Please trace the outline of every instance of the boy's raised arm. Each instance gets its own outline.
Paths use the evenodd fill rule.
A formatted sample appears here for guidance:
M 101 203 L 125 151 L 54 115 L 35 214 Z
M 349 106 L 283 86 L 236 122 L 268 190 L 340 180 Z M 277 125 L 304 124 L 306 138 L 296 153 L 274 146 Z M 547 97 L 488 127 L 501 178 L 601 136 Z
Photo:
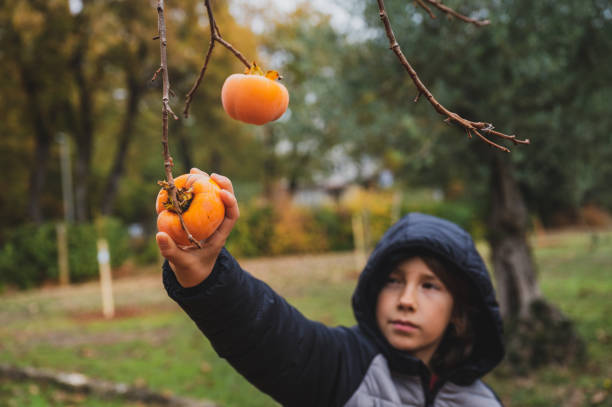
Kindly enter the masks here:
M 240 213 L 228 178 L 213 175 L 213 179 L 224 189 L 223 198 L 226 208 L 226 218 L 213 236 L 203 243 L 202 249 L 188 249 L 177 247 L 169 236 L 162 232 L 156 236 L 161 253 L 169 261 L 164 265 L 163 280 L 168 293 L 186 312 L 210 341 L 216 352 L 252 383 L 282 404 L 287 406 L 342 405 L 358 385 L 354 378 L 361 380 L 358 364 L 360 349 L 353 334 L 347 328 L 330 328 L 306 318 L 266 284 L 247 273 L 223 246 Z

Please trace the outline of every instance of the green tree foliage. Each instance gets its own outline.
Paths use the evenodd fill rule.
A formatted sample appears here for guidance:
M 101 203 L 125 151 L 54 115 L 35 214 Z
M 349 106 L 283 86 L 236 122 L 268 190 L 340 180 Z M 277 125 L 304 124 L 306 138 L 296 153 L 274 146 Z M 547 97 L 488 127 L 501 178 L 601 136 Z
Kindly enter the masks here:
M 156 8 L 123 1 L 84 1 L 82 11 L 72 14 L 66 1 L 9 0 L 0 5 L 0 38 L 5 44 L 0 51 L 0 63 L 3 120 L 0 124 L 0 169 L 11 182 L 11 193 L 0 201 L 0 220 L 3 226 L 1 241 L 7 228 L 31 220 L 39 222 L 62 216 L 62 208 L 57 134 L 64 131 L 71 139 L 75 194 L 82 204 L 80 220 L 89 221 L 103 210 L 129 222 L 136 221 L 154 223 L 153 201 L 158 188 L 156 181 L 164 176 L 160 140 L 161 81 L 150 82 L 159 64 L 159 43 L 152 38 L 156 33 L 157 17 Z M 229 119 L 223 111 L 220 103 L 220 89 L 225 77 L 243 68 L 225 48 L 217 47 L 203 83 L 192 104 L 191 117 L 171 124 L 170 147 L 176 161 L 176 173 L 184 172 L 189 164 L 251 182 L 263 176 L 257 171 L 262 153 L 252 129 Z M 197 77 L 208 42 L 208 21 L 201 1 L 182 0 L 170 3 L 167 8 L 170 78 L 174 95 L 170 103 L 178 114 L 182 111 L 183 98 Z M 215 2 L 217 23 L 227 39 L 250 58 L 256 59 L 255 39 L 249 30 L 234 21 L 225 2 Z M 113 173 L 119 174 L 116 199 L 104 210 Z
M 479 28 L 440 14 L 435 20 L 413 3 L 389 0 L 385 3 L 396 36 L 404 52 L 424 82 L 443 105 L 468 119 L 493 122 L 498 130 L 532 140 L 529 146 L 509 146 L 514 151 L 508 156 L 514 163 L 515 173 L 529 207 L 547 224 L 554 223 L 556 213 L 576 214 L 580 207 L 591 202 L 612 209 L 611 189 L 605 187 L 612 171 L 610 96 L 612 89 L 608 59 L 612 56 L 612 10 L 607 2 L 566 0 L 560 2 L 498 1 L 449 1 L 444 3 L 471 17 L 491 19 L 491 25 Z M 319 162 L 315 168 L 331 170 L 329 152 L 341 149 L 358 164 L 367 156 L 380 168 L 391 169 L 400 181 L 409 185 L 440 186 L 451 196 L 462 192 L 478 203 L 487 201 L 490 158 L 501 153 L 490 149 L 478 140 L 467 140 L 463 130 L 454 125 L 447 125 L 423 97 L 415 104 L 416 88 L 391 51 L 379 17 L 377 4 L 345 1 L 341 5 L 361 15 L 367 24 L 362 33 L 334 31 L 326 19 L 305 7 L 277 23 L 264 42 L 265 50 L 282 63 L 282 70 L 292 91 L 291 118 L 276 129 L 275 138 L 290 146 L 285 171 L 295 165 L 304 174 L 310 174 L 294 152 L 299 145 L 324 146 L 311 152 Z
M 606 111 L 610 111 L 611 73 L 606 62 L 612 56 L 612 10 L 607 2 L 566 0 L 559 2 L 500 1 L 494 2 L 447 2 L 460 11 L 473 10 L 473 16 L 491 19 L 492 25 L 479 28 L 454 20 L 442 18 L 432 19 L 422 10 L 400 1 L 386 1 L 396 35 L 405 53 L 439 101 L 452 110 L 468 118 L 493 122 L 502 131 L 531 139 L 531 146 L 514 147 L 511 157 L 515 163 L 516 173 L 529 205 L 546 222 L 552 221 L 552 215 L 558 211 L 575 211 L 586 203 L 592 202 L 612 208 L 609 188 L 604 188 L 612 170 L 612 154 L 610 132 L 612 120 Z M 414 113 L 428 119 L 423 135 L 427 138 L 438 134 L 434 147 L 431 164 L 425 168 L 429 176 L 423 179 L 431 182 L 431 176 L 444 185 L 449 185 L 454 178 L 463 177 L 468 185 L 482 184 L 487 171 L 481 164 L 487 164 L 487 157 L 498 152 L 482 148 L 477 140 L 467 143 L 460 129 L 453 126 L 441 129 L 437 123 L 442 118 L 422 99 L 419 103 L 432 111 L 428 113 L 415 109 Z M 377 47 L 380 53 L 376 60 L 395 58 L 384 45 L 384 32 L 379 29 L 379 35 L 369 44 Z M 371 27 L 380 25 L 374 6 L 365 10 Z M 400 77 L 390 74 L 387 79 L 399 86 Z M 405 101 L 401 107 L 414 109 Z

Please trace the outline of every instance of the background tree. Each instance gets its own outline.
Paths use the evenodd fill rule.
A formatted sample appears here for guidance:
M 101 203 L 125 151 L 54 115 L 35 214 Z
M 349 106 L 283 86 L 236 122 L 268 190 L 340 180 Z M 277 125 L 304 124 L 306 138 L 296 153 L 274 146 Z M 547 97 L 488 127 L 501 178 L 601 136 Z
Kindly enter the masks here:
M 8 169 L 13 168 L 20 171 L 10 171 L 18 185 L 27 186 L 27 192 L 15 189 L 13 199 L 3 201 L 3 207 L 10 216 L 3 220 L 3 224 L 10 225 L 26 216 L 33 221 L 40 223 L 43 219 L 45 185 L 56 184 L 48 175 L 55 137 L 58 132 L 66 129 L 66 121 L 62 111 L 64 103 L 68 97 L 68 90 L 65 86 L 66 41 L 70 34 L 68 24 L 69 14 L 66 4 L 29 1 L 5 1 L 0 11 L 1 39 L 7 45 L 2 48 L 2 70 L 8 80 L 3 81 L 3 110 L 9 120 L 3 122 L 3 149 Z M 32 163 L 28 170 L 24 172 L 19 164 L 24 161 Z
M 6 79 L 0 87 L 3 97 L 0 103 L 7 118 L 0 123 L 1 169 L 16 183 L 10 198 L 1 200 L 0 207 L 9 215 L 2 217 L 3 231 L 28 221 L 41 222 L 62 216 L 62 208 L 58 150 L 54 139 L 61 131 L 71 138 L 74 179 L 79 221 L 88 221 L 98 213 L 117 216 L 126 222 L 150 223 L 153 216 L 150 199 L 158 190 L 159 164 L 158 116 L 153 113 L 158 102 L 157 92 L 151 92 L 160 83 L 150 81 L 159 63 L 158 44 L 153 40 L 155 16 L 129 2 L 118 1 L 102 2 L 95 0 L 84 1 L 82 9 L 71 12 L 67 2 L 5 1 L 0 6 L 1 38 L 5 43 L 0 52 L 0 71 Z M 219 50 L 210 68 L 209 87 L 197 95 L 197 112 L 192 118 L 174 123 L 183 141 L 184 154 L 177 157 L 177 167 L 196 164 L 220 171 L 221 165 L 225 172 L 244 184 L 255 183 L 263 177 L 260 164 L 261 151 L 258 133 L 227 118 L 219 103 L 221 85 L 229 73 L 242 70 L 233 57 Z M 168 20 L 170 40 L 176 44 L 171 76 L 174 80 L 172 103 L 180 111 L 184 96 L 192 85 L 202 60 L 201 50 L 206 42 L 207 23 L 201 1 L 183 0 L 171 4 Z M 229 38 L 248 54 L 255 57 L 255 38 L 248 29 L 234 22 L 225 2 L 215 2 L 219 23 L 226 27 Z
M 439 165 L 439 158 L 453 159 L 449 169 L 468 165 L 469 184 L 485 184 L 488 175 L 490 188 L 482 199 L 489 197 L 488 235 L 502 311 L 510 327 L 518 327 L 520 331 L 511 336 L 510 357 L 532 365 L 552 361 L 565 362 L 581 354 L 581 346 L 567 319 L 541 297 L 527 239 L 529 223 L 527 207 L 538 207 L 547 192 L 557 197 L 560 183 L 581 194 L 580 198 L 564 196 L 555 202 L 556 207 L 577 209 L 586 203 L 585 188 L 575 188 L 582 176 L 566 168 L 582 168 L 584 173 L 609 171 L 610 151 L 602 145 L 609 145 L 609 120 L 600 116 L 586 137 L 570 126 L 558 127 L 556 111 L 564 111 L 568 123 L 587 123 L 579 113 L 568 109 L 575 99 L 597 112 L 599 107 L 592 95 L 609 92 L 609 80 L 598 78 L 589 83 L 581 82 L 593 65 L 585 56 L 609 49 L 609 24 L 605 23 L 606 10 L 601 4 L 571 1 L 556 3 L 500 2 L 491 4 L 474 2 L 468 6 L 475 11 L 473 16 L 491 17 L 492 26 L 480 29 L 455 21 L 432 20 L 421 10 L 408 11 L 402 2 L 389 2 L 387 7 L 403 49 L 407 50 L 415 65 L 423 67 L 421 77 L 432 86 L 434 93 L 464 117 L 491 115 L 491 120 L 513 129 L 521 136 L 532 140 L 531 147 L 516 149 L 509 157 L 457 140 L 464 145 L 457 147 L 456 140 L 435 144 L 433 166 Z M 542 177 L 537 175 L 543 166 L 555 168 L 560 176 Z M 524 190 L 531 190 L 531 201 L 525 202 Z M 443 184 L 448 182 L 448 172 L 437 181 Z M 600 155 L 592 153 L 593 147 L 601 145 Z M 439 149 L 448 149 L 450 153 L 438 154 Z M 592 142 L 582 143 L 587 136 Z M 608 78 L 610 74 L 602 73 L 602 78 Z M 602 199 L 599 204 L 610 205 Z M 373 7 L 366 11 L 373 15 Z M 445 133 L 458 131 L 450 128 Z

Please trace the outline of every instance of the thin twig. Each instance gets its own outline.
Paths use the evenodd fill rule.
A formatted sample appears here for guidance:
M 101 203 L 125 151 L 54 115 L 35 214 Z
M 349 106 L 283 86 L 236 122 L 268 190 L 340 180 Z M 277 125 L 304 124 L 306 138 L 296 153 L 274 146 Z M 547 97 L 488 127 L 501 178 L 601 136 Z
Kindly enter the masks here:
M 164 11 L 164 0 L 158 0 L 157 6 L 158 18 L 158 28 L 160 40 L 160 67 L 155 75 L 161 70 L 162 74 L 162 140 L 164 163 L 166 178 L 168 185 L 168 195 L 171 200 L 173 206 L 176 210 L 182 227 L 190 241 L 199 248 L 202 248 L 198 241 L 192 236 L 187 227 L 182 216 L 180 206 L 178 205 L 177 192 L 172 173 L 173 160 L 169 153 L 168 138 L 168 117 L 171 113 L 176 120 L 178 118 L 169 106 L 169 80 L 167 60 L 167 46 L 166 29 Z
M 457 123 L 470 133 L 475 133 L 485 142 L 503 151 L 509 152 L 510 150 L 491 141 L 482 135 L 481 132 L 490 135 L 510 140 L 515 144 L 529 144 L 529 140 L 519 140 L 513 135 L 508 135 L 493 130 L 493 124 L 482 122 L 474 122 L 463 118 L 457 114 L 448 110 L 437 101 L 433 95 L 422 82 L 417 73 L 403 54 L 392 30 L 388 16 L 386 12 L 383 0 L 377 0 L 379 8 L 379 15 L 385 28 L 386 34 L 390 43 L 390 49 L 395 53 L 399 60 L 406 70 L 417 88 L 419 94 L 423 94 L 438 113 L 447 117 L 443 120 L 448 123 L 453 122 Z M 433 2 L 437 5 L 443 6 L 439 3 Z M 431 3 L 433 0 L 425 0 Z
M 432 19 L 435 19 L 436 17 L 434 13 L 432 11 L 423 1 L 424 0 L 415 0 L 417 4 L 426 10 L 426 11 Z
M 158 74 L 163 70 L 161 69 L 163 68 L 159 67 L 154 74 L 151 80 L 151 82 L 154 82 L 157 78 Z
M 206 55 L 205 60 L 198 77 L 190 90 L 186 95 L 185 106 L 183 112 L 185 118 L 189 117 L 189 110 L 192 99 L 200 84 L 205 74 L 214 46 L 216 41 L 218 42 L 233 53 L 248 69 L 252 66 L 242 53 L 236 49 L 229 43 L 223 39 L 221 35 L 213 14 L 212 8 L 210 4 L 210 0 L 205 0 L 205 4 L 209 20 L 209 27 L 211 36 L 208 49 Z
M 453 9 L 443 4 L 438 0 L 416 0 L 417 4 L 423 8 L 427 11 L 431 18 L 436 18 L 436 17 L 431 10 L 424 2 L 427 2 L 448 15 L 455 17 L 467 23 L 473 24 L 480 27 L 481 26 L 489 25 L 491 21 L 487 20 L 478 20 L 470 18 L 464 15 L 457 12 Z

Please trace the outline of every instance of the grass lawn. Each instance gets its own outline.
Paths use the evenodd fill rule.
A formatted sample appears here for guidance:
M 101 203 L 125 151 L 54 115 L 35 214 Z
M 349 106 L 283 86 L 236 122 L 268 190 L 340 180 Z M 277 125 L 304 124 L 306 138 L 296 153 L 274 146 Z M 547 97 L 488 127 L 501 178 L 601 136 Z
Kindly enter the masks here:
M 95 282 L 65 288 L 51 287 L 20 293 L 6 293 L 0 296 L 0 363 L 78 372 L 100 379 L 143 385 L 160 392 L 169 392 L 186 397 L 212 400 L 224 406 L 276 406 L 270 398 L 260 393 L 219 358 L 191 321 L 164 293 L 157 266 L 141 270 L 134 276 L 117 279 L 114 283 L 117 317 L 111 320 L 101 318 L 99 288 Z M 612 406 L 612 270 L 612 232 L 599 233 L 596 238 L 587 233 L 566 232 L 533 237 L 534 253 L 539 267 L 541 288 L 545 296 L 574 320 L 579 331 L 588 343 L 588 363 L 570 368 L 547 367 L 518 378 L 505 375 L 503 367 L 484 378 L 498 393 L 506 406 Z M 354 259 L 351 253 L 336 253 L 324 255 L 244 260 L 243 267 L 266 281 L 306 315 L 331 325 L 350 325 L 354 323 L 350 302 L 357 275 Z M 140 404 L 68 393 L 54 386 L 31 383 L 18 383 L 0 379 L 0 406 L 136 406 Z

